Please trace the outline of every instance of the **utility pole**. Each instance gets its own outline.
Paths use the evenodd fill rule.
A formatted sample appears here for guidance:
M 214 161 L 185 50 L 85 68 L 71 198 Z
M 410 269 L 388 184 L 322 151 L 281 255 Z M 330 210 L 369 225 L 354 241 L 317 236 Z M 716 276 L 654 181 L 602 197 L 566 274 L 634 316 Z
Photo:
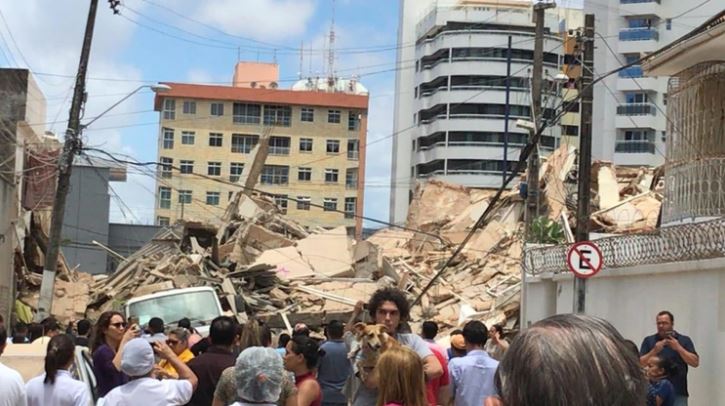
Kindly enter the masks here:
M 85 82 L 94 28 L 98 0 L 91 0 L 74 91 L 63 149 L 58 162 L 58 176 L 57 187 L 52 211 L 48 247 L 46 254 L 36 320 L 39 321 L 48 316 L 51 311 L 54 292 L 54 285 L 61 240 L 61 236 L 67 193 L 69 189 L 73 160 L 81 147 L 80 132 L 81 128 L 80 116 L 85 96 Z
M 510 106 L 510 93 L 511 71 L 512 36 L 508 35 L 507 60 L 507 66 L 505 84 L 505 109 L 504 128 L 503 151 L 504 158 L 503 159 L 504 163 L 503 168 L 503 177 L 502 182 L 505 184 L 507 178 L 508 162 L 508 144 L 509 128 Z
M 545 10 L 557 6 L 552 2 L 546 2 L 542 1 L 534 4 L 535 41 L 534 44 L 534 56 L 531 85 L 532 89 L 532 111 L 536 131 L 529 132 L 532 138 L 538 129 L 542 127 L 543 118 L 542 115 L 542 87 L 543 65 L 543 48 L 544 30 Z M 538 145 L 535 145 L 528 159 L 527 174 L 527 187 L 526 224 L 526 239 L 530 242 L 531 234 L 531 227 L 535 218 L 538 216 L 539 200 L 539 162 Z
M 580 140 L 578 163 L 578 194 L 577 217 L 575 240 L 579 242 L 589 240 L 591 177 L 592 122 L 594 52 L 595 14 L 586 14 L 584 33 L 580 38 L 580 45 L 583 49 L 584 64 L 580 81 L 581 105 Z M 573 305 L 575 313 L 585 313 L 586 279 L 575 277 L 574 282 L 574 292 Z

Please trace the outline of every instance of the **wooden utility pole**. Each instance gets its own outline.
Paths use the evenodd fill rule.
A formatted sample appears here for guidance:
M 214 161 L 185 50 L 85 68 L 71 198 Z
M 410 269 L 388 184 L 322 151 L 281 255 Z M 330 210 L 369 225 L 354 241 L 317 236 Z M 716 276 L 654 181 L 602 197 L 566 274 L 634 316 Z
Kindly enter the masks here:
M 580 140 L 578 163 L 578 194 L 577 217 L 575 240 L 579 242 L 589 240 L 589 230 L 590 214 L 592 129 L 593 88 L 594 50 L 595 16 L 591 14 L 586 14 L 584 33 L 579 39 L 581 48 L 583 47 L 584 64 L 580 81 L 581 105 Z M 585 313 L 586 279 L 574 277 L 574 299 L 573 308 L 576 313 Z
M 90 0 L 90 6 L 72 102 L 69 117 L 68 127 L 65 136 L 64 146 L 58 162 L 58 180 L 51 218 L 48 248 L 46 254 L 43 275 L 36 317 L 37 322 L 50 315 L 53 299 L 55 278 L 60 247 L 62 228 L 67 195 L 70 185 L 71 172 L 74 159 L 81 147 L 80 129 L 81 131 L 80 116 L 85 97 L 85 84 L 96 15 L 98 0 Z

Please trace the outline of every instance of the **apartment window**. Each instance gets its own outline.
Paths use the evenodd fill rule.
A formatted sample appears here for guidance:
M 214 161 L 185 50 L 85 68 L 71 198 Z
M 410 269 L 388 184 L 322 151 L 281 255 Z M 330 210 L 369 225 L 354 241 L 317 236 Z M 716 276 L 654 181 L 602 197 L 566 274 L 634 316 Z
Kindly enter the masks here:
M 350 160 L 358 160 L 359 158 L 359 140 L 348 140 L 347 143 L 347 159 Z
M 191 204 L 192 202 L 192 191 L 190 190 L 179 190 L 179 195 L 178 202 L 182 204 Z
M 348 130 L 351 131 L 355 131 L 359 130 L 359 121 L 360 123 L 359 117 L 359 113 L 355 111 L 350 111 L 348 114 Z
M 172 176 L 172 172 L 173 160 L 172 158 L 164 157 L 160 157 L 160 161 L 162 165 L 160 165 L 160 170 L 162 179 L 163 178 L 171 178 Z
M 264 105 L 264 124 L 269 125 L 289 127 L 291 124 L 291 106 L 271 105 Z
M 275 203 L 280 209 L 282 214 L 287 214 L 288 204 L 288 195 L 275 195 L 274 198 Z
M 307 196 L 297 196 L 297 210 L 310 210 L 311 197 Z
M 269 155 L 289 155 L 290 151 L 290 137 L 271 136 L 269 140 Z
M 254 147 L 258 143 L 259 137 L 258 135 L 232 134 L 231 153 L 242 153 L 249 154 Z
M 339 124 L 341 121 L 341 111 L 339 110 L 328 110 L 328 123 L 332 123 Z
M 223 143 L 223 134 L 221 133 L 210 133 L 209 136 L 209 146 L 216 147 L 222 147 Z
M 300 120 L 303 122 L 313 122 L 314 120 L 314 109 L 312 108 L 308 108 L 304 107 L 301 109 L 301 113 Z
M 224 104 L 219 102 L 212 102 L 210 105 L 210 115 L 213 116 L 223 116 L 224 114 Z
M 313 140 L 309 138 L 301 138 L 300 141 L 299 146 L 300 152 L 312 152 L 313 144 Z
M 301 181 L 306 182 L 311 181 L 312 168 L 304 168 L 300 167 L 299 169 L 298 167 L 298 181 Z
M 169 217 L 159 216 L 157 218 L 157 225 L 160 226 L 165 227 L 170 225 L 170 219 Z
M 180 173 L 185 174 L 192 174 L 193 172 L 194 161 L 192 160 L 181 160 L 180 163 Z
M 239 180 L 243 172 L 244 168 L 244 163 L 232 162 L 230 165 L 230 180 L 231 182 L 235 182 Z
M 355 217 L 356 207 L 356 198 L 354 197 L 347 197 L 345 198 L 344 207 L 345 215 L 343 216 L 347 219 L 351 219 Z
M 228 194 L 228 201 L 231 201 L 233 199 L 234 193 L 233 191 L 229 191 Z
M 261 105 L 257 104 L 233 103 L 233 123 L 250 124 L 259 124 L 261 120 Z
M 566 125 L 562 125 L 561 128 L 562 135 L 567 136 L 578 136 L 579 131 L 579 127 L 577 126 Z
M 580 111 L 580 106 L 578 102 L 574 101 L 575 102 L 567 101 L 563 103 L 562 110 L 568 113 L 579 113 Z
M 173 149 L 174 145 L 174 130 L 170 128 L 163 128 L 163 149 Z
M 195 141 L 195 132 L 191 131 L 182 131 L 181 136 L 181 141 L 182 145 L 194 145 Z
M 288 184 L 289 176 L 289 166 L 273 165 L 264 165 L 261 175 L 260 179 L 262 184 L 280 185 L 284 185 Z
M 166 98 L 168 99 L 164 99 L 163 110 L 163 119 L 170 120 L 174 120 L 175 118 L 175 101 L 174 99 L 170 99 Z
M 326 148 L 327 154 L 339 154 L 340 150 L 340 144 L 339 140 L 327 140 L 326 143 Z
M 183 113 L 186 114 L 196 114 L 196 102 L 194 101 L 184 101 L 183 104 Z
M 348 189 L 355 189 L 357 188 L 358 180 L 358 169 L 356 168 L 350 168 L 346 170 L 346 177 L 345 182 L 347 190 Z
M 220 192 L 206 192 L 206 204 L 209 205 L 218 206 L 220 203 Z
M 665 20 L 666 24 L 666 30 L 671 30 L 672 28 L 672 19 L 670 18 L 668 18 Z
M 325 198 L 324 197 L 323 202 L 324 211 L 336 211 L 337 209 L 337 198 Z
M 222 166 L 221 162 L 208 162 L 208 175 L 211 176 L 220 176 L 221 174 L 221 166 Z
M 649 98 L 647 94 L 648 93 L 634 92 L 627 92 L 626 94 L 625 92 L 625 97 L 626 103 L 630 104 L 639 103 L 647 103 L 649 102 Z
M 164 209 L 170 209 L 171 205 L 171 189 L 168 187 L 159 187 L 159 208 Z
M 338 169 L 333 169 L 327 168 L 329 169 L 325 169 L 325 182 L 328 183 L 338 183 L 339 171 Z

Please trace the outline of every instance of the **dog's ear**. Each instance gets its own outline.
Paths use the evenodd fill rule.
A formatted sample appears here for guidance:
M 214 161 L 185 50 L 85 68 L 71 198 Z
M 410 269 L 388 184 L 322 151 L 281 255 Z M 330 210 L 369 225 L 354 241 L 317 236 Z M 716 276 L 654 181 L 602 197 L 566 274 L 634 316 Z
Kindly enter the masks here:
M 357 322 L 353 327 L 354 330 L 357 335 L 360 336 L 364 333 L 365 329 L 367 326 L 366 324 L 362 322 Z

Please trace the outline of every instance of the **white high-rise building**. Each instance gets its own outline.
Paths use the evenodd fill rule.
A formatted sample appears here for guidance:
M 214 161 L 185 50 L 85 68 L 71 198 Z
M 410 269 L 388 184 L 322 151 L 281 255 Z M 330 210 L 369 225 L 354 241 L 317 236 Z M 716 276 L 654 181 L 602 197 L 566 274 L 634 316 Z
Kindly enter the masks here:
M 397 63 L 390 216 L 393 223 L 404 223 L 415 182 L 435 178 L 470 187 L 497 188 L 503 183 L 503 170 L 512 170 L 528 137 L 527 130 L 515 127 L 516 119 L 531 120 L 530 83 L 534 44 L 533 8 L 530 1 L 472 0 L 401 0 Z M 544 46 L 544 117 L 552 116 L 561 102 L 554 79 L 560 71 L 564 51 L 560 34 L 563 16 L 561 9 L 547 10 Z M 505 138 L 505 114 L 508 36 L 512 41 L 508 136 Z M 544 155 L 558 145 L 561 131 L 557 126 L 546 131 L 541 140 L 541 151 Z M 504 157 L 504 139 L 507 144 L 508 168 Z
M 657 166 L 664 162 L 667 121 L 666 110 L 668 77 L 644 77 L 641 66 L 635 65 L 600 82 L 594 89 L 593 122 L 593 157 L 626 166 Z M 595 76 L 612 70 L 636 60 L 665 46 L 684 35 L 724 8 L 723 0 L 706 2 L 695 8 L 701 2 L 696 3 L 678 0 L 584 0 L 584 12 L 595 14 L 595 30 L 599 35 L 595 35 Z

